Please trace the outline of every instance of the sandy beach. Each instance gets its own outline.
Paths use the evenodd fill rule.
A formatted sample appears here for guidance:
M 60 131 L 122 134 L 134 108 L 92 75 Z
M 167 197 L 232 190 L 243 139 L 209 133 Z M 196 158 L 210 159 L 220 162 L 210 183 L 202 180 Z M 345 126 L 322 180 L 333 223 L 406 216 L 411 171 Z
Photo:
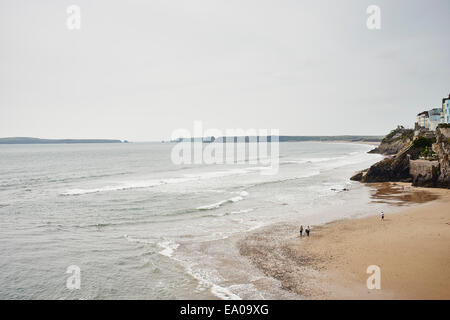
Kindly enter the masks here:
M 287 232 L 292 234 L 295 225 L 280 225 L 254 233 L 240 242 L 240 253 L 250 259 L 252 263 L 266 274 L 280 281 L 283 288 L 308 299 L 450 299 L 450 190 L 414 188 L 407 184 L 383 183 L 372 185 L 377 190 L 373 196 L 373 202 L 388 201 L 395 206 L 407 206 L 397 213 L 387 214 L 383 222 L 378 215 L 355 219 L 349 219 L 332 222 L 321 226 L 313 226 L 310 237 L 286 237 Z M 370 265 L 377 265 L 381 271 L 381 289 L 368 290 L 366 282 L 370 274 L 365 272 Z

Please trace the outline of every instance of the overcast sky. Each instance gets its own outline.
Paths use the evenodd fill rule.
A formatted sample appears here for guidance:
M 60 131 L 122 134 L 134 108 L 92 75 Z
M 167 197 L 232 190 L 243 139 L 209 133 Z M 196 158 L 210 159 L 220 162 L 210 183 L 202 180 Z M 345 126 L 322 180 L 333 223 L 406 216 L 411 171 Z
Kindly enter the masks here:
M 168 139 L 174 130 L 180 128 L 192 129 L 194 120 L 202 120 L 205 128 L 280 129 L 281 134 L 294 135 L 385 134 L 398 124 L 412 127 L 417 112 L 434 107 L 440 107 L 441 99 L 450 93 L 450 1 L 313 0 L 309 1 L 293 0 L 131 0 L 124 1 L 96 0 L 48 1 L 0 0 L 0 136 L 29 136 L 45 138 L 114 138 L 141 141 Z M 381 8 L 381 30 L 370 30 L 366 27 L 367 7 L 373 3 Z M 67 7 L 74 4 L 81 8 L 81 30 L 69 30 L 66 25 Z

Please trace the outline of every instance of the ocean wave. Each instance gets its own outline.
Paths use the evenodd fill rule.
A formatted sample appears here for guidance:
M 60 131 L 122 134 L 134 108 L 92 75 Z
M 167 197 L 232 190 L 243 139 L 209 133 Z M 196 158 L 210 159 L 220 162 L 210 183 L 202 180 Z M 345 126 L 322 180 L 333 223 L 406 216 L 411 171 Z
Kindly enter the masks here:
M 132 172 L 117 172 L 119 173 L 85 175 L 81 176 L 56 177 L 50 178 L 46 175 L 33 178 L 23 178 L 11 180 L 4 182 L 2 181 L 0 184 L 0 188 L 7 189 L 11 187 L 38 186 L 43 184 L 52 183 L 60 183 L 76 181 L 87 179 L 94 179 L 112 177 L 126 175 Z
M 143 188 L 150 188 L 168 184 L 175 184 L 209 179 L 220 178 L 235 175 L 243 175 L 271 169 L 268 167 L 250 167 L 248 168 L 234 169 L 218 171 L 214 171 L 194 174 L 186 174 L 182 177 L 172 178 L 155 179 L 144 181 L 125 182 L 117 185 L 107 186 L 89 189 L 79 189 L 81 188 L 71 189 L 59 194 L 63 196 L 72 196 L 104 192 L 118 191 Z
M 295 164 L 300 165 L 311 164 L 316 166 L 320 171 L 325 170 L 334 169 L 345 166 L 350 165 L 361 163 L 368 160 L 372 158 L 377 155 L 370 155 L 365 152 L 358 152 L 350 152 L 345 155 L 340 156 L 328 157 L 304 158 L 298 158 L 285 160 L 279 163 L 282 165 L 288 165 Z
M 300 158 L 285 160 L 280 162 L 281 165 L 286 164 L 298 164 L 315 163 L 319 163 L 324 162 L 341 159 L 345 158 L 345 156 L 339 156 L 337 157 L 331 157 L 311 158 Z
M 273 184 L 281 183 L 296 180 L 298 180 L 311 177 L 321 174 L 320 170 L 312 170 L 308 172 L 294 177 L 280 179 L 265 181 L 249 184 L 251 185 L 245 185 L 245 187 L 250 188 Z
M 198 210 L 211 210 L 216 209 L 227 203 L 233 203 L 244 200 L 244 198 L 248 196 L 248 192 L 244 191 L 241 191 L 239 195 L 225 200 L 222 200 L 218 202 L 208 205 L 202 206 L 195 208 Z
M 242 298 L 236 294 L 232 292 L 232 290 L 226 287 L 216 284 L 224 280 L 218 275 L 216 270 L 210 270 L 202 268 L 198 268 L 194 269 L 197 263 L 192 263 L 178 259 L 173 259 L 183 265 L 187 273 L 189 274 L 198 281 L 198 288 L 209 288 L 211 293 L 220 299 L 225 300 L 242 300 Z
M 215 277 L 211 277 L 210 273 L 202 269 L 194 269 L 195 263 L 191 262 L 188 260 L 176 257 L 174 257 L 174 251 L 179 248 L 179 244 L 169 240 L 158 242 L 158 245 L 163 248 L 165 248 L 158 253 L 169 258 L 178 263 L 185 269 L 186 273 L 190 275 L 197 280 L 198 284 L 198 289 L 202 290 L 208 288 L 214 295 L 220 299 L 226 300 L 233 299 L 238 300 L 242 300 L 239 296 L 234 294 L 232 291 L 224 287 L 217 285 L 216 283 L 220 279 L 210 279 Z
M 232 215 L 243 214 L 251 212 L 255 210 L 254 208 L 250 208 L 248 209 L 242 209 L 237 211 L 223 212 L 218 213 L 214 214 L 213 213 L 209 214 L 205 214 L 199 217 L 199 218 L 210 217 L 214 218 L 227 216 Z
M 230 290 L 227 288 L 213 284 L 211 288 L 211 291 L 214 295 L 223 300 L 242 300 L 239 296 L 235 294 Z
M 200 173 L 192 174 L 185 174 L 184 176 L 188 178 L 191 178 L 197 180 L 207 179 L 218 178 L 229 176 L 239 175 L 243 175 L 251 173 L 254 173 L 270 169 L 270 167 L 258 166 L 259 167 L 255 167 L 239 168 L 226 170 L 212 171 Z
M 98 174 L 71 177 L 57 178 L 46 180 L 45 178 L 44 182 L 66 182 L 79 180 L 88 179 L 95 179 L 99 178 L 112 177 L 125 175 L 133 173 L 131 171 L 127 171 L 125 172 L 112 173 Z
M 143 182 L 131 183 L 115 186 L 106 186 L 98 188 L 88 189 L 71 189 L 61 193 L 59 194 L 65 196 L 70 196 L 87 194 L 103 192 L 124 190 L 140 188 L 148 188 L 157 186 L 166 183 L 163 181 L 145 181 Z
M 135 243 L 150 244 L 154 244 L 155 242 L 154 240 L 144 239 L 134 238 L 126 234 L 125 233 L 124 237 L 127 241 Z
M 172 257 L 172 256 L 174 252 L 179 246 L 179 244 L 174 242 L 175 241 L 168 240 L 167 241 L 163 241 L 158 243 L 158 246 L 162 247 L 163 249 L 158 253 L 167 257 Z
M 254 208 L 251 208 L 247 209 L 243 209 L 236 211 L 231 211 L 230 214 L 238 214 L 247 213 L 251 212 L 255 210 Z
M 356 153 L 358 154 L 353 154 L 350 156 L 339 159 L 337 161 L 324 164 L 321 168 L 323 170 L 335 169 L 346 166 L 351 165 L 362 163 L 369 160 L 370 159 L 378 156 L 381 158 L 384 156 L 380 155 L 375 155 L 363 153 Z

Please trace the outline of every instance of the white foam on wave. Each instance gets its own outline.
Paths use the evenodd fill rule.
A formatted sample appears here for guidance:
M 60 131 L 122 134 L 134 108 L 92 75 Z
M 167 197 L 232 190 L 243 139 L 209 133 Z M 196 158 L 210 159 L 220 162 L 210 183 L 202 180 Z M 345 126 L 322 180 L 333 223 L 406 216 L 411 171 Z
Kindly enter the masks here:
M 143 188 L 148 188 L 153 187 L 164 184 L 169 182 L 162 180 L 149 180 L 151 181 L 134 182 L 128 183 L 124 183 L 120 185 L 114 186 L 107 186 L 98 188 L 88 189 L 71 189 L 59 194 L 66 196 L 75 195 L 80 195 L 94 193 L 113 191 L 117 191 L 130 189 Z
M 336 161 L 327 163 L 323 165 L 321 169 L 334 169 L 350 165 L 353 165 L 365 162 L 371 159 L 379 157 L 379 158 L 383 158 L 383 156 L 382 155 L 378 155 L 363 153 L 356 153 L 349 156 L 341 158 Z
M 125 233 L 124 237 L 127 241 L 135 243 L 152 244 L 155 242 L 147 239 L 144 239 L 134 238 L 126 234 Z
M 212 293 L 218 297 L 223 300 L 243 300 L 239 296 L 235 294 L 230 290 L 227 288 L 223 287 L 213 284 L 211 290 Z
M 168 184 L 176 184 L 201 180 L 219 178 L 236 175 L 244 175 L 270 169 L 269 167 L 250 167 L 248 168 L 234 169 L 208 172 L 193 174 L 184 174 L 183 177 L 170 178 L 154 179 L 141 181 L 123 182 L 116 185 L 103 186 L 98 188 L 84 189 L 77 188 L 68 190 L 59 194 L 65 196 L 70 196 L 87 194 L 104 192 L 119 191 L 124 190 L 155 187 Z
M 248 213 L 254 211 L 254 208 L 250 208 L 248 209 L 243 209 L 236 211 L 231 211 L 230 214 L 237 214 Z
M 246 186 L 251 188 L 255 187 L 268 184 L 281 183 L 300 179 L 312 177 L 320 174 L 322 172 L 319 170 L 310 170 L 307 172 L 305 172 L 301 174 L 296 174 L 296 175 L 292 177 L 279 179 L 264 181 L 259 182 L 248 185 Z
M 324 170 L 333 169 L 350 165 L 361 163 L 372 159 L 378 155 L 369 154 L 365 151 L 356 151 L 348 153 L 346 155 L 330 157 L 303 158 L 289 159 L 281 162 L 281 164 L 303 164 L 310 163 L 314 165 L 317 165 L 320 170 Z
M 174 252 L 179 246 L 179 244 L 174 242 L 175 241 L 168 240 L 167 241 L 163 241 L 158 243 L 158 246 L 162 247 L 163 249 L 158 253 L 167 257 L 172 257 L 172 256 Z
M 286 160 L 281 162 L 281 164 L 297 164 L 314 163 L 318 163 L 330 161 L 345 158 L 344 156 L 341 156 L 337 157 L 331 157 L 311 158 L 302 158 L 292 159 Z
M 242 196 L 235 196 L 237 197 L 233 197 L 229 199 L 231 203 L 232 202 L 236 202 L 241 201 L 244 199 Z
M 162 248 L 164 249 L 158 252 L 158 253 L 167 257 L 172 257 L 172 256 L 174 252 L 179 246 L 179 244 L 171 240 L 163 240 L 165 241 L 158 242 L 157 245 Z M 157 242 L 154 240 L 135 238 L 125 234 L 124 237 L 127 241 L 134 243 L 150 244 L 154 244 Z
M 229 288 L 222 286 L 218 285 L 217 283 L 223 280 L 217 272 L 216 270 L 199 269 L 193 270 L 192 265 L 187 262 L 175 259 L 184 265 L 186 272 L 198 281 L 198 289 L 201 290 L 205 287 L 210 289 L 210 292 L 220 299 L 225 300 L 242 300 L 242 298 L 236 294 L 232 292 Z
M 240 194 L 240 196 L 245 197 L 249 195 L 250 194 L 246 191 L 241 191 Z
M 227 202 L 229 201 L 227 200 L 223 200 L 209 205 L 202 206 L 195 208 L 198 210 L 210 210 L 218 208 Z
M 177 258 L 173 256 L 174 252 L 180 245 L 170 240 L 166 240 L 158 243 L 158 245 L 164 249 L 158 253 L 169 258 L 181 264 L 184 268 L 186 272 L 198 281 L 198 289 L 209 288 L 212 294 L 213 294 L 220 299 L 225 300 L 243 300 L 239 296 L 235 294 L 229 289 L 225 287 L 215 284 L 221 280 L 219 276 L 215 274 L 215 270 L 208 271 L 204 269 L 195 270 L 192 268 L 193 264 L 181 259 Z
M 264 224 L 266 223 L 261 223 L 263 222 L 259 223 L 258 223 L 248 229 L 248 231 L 253 231 L 257 229 L 261 228 L 266 225 Z
M 202 206 L 195 208 L 198 210 L 211 210 L 216 209 L 227 203 L 233 203 L 238 202 L 244 200 L 244 198 L 248 196 L 250 194 L 246 191 L 241 191 L 239 195 L 225 200 L 222 200 L 218 202 L 208 205 Z

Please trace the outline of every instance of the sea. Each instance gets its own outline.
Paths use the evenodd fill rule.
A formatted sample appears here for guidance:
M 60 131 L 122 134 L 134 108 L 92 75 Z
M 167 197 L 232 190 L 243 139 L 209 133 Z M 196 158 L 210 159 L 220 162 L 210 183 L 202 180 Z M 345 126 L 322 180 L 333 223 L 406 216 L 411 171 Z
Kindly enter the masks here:
M 264 277 L 243 260 L 235 249 L 236 239 L 256 230 L 288 221 L 314 226 L 328 221 L 371 214 L 383 205 L 371 202 L 370 187 L 348 180 L 355 171 L 366 168 L 381 159 L 380 155 L 366 153 L 374 147 L 368 144 L 325 142 L 281 142 L 279 146 L 279 171 L 273 175 L 262 174 L 263 166 L 240 162 L 224 164 L 174 164 L 170 157 L 174 143 L 71 144 L 27 145 L 0 145 L 0 299 L 227 299 L 284 298 L 282 289 L 269 296 L 254 284 Z

